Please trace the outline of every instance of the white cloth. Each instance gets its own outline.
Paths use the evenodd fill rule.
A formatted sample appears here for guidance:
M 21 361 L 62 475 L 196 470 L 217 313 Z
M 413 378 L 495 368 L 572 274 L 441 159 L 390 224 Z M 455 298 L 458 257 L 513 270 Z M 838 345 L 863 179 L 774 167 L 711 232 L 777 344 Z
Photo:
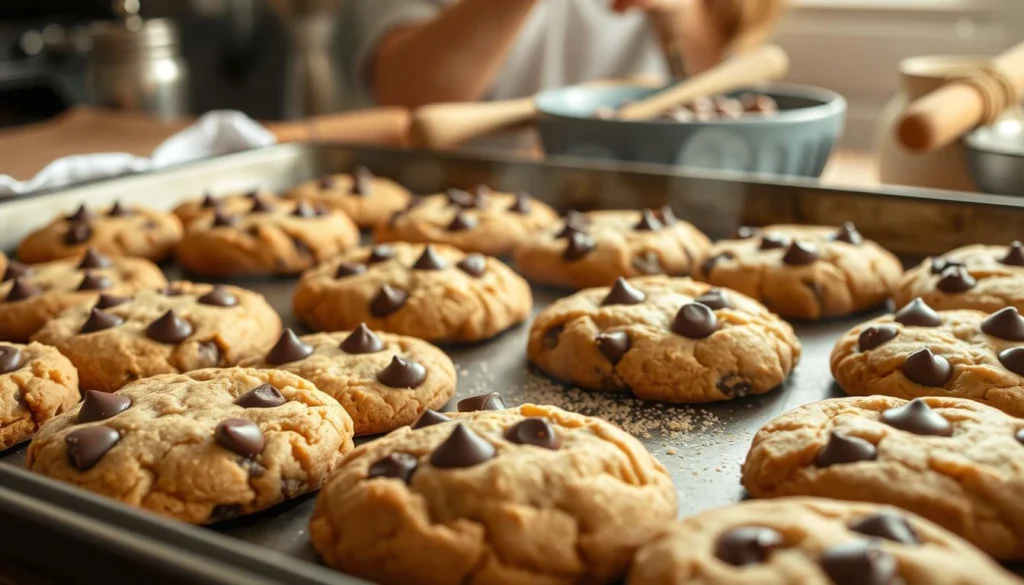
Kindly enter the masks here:
M 19 181 L 10 176 L 0 174 L 0 197 L 69 186 L 78 183 L 156 169 L 210 157 L 276 144 L 276 136 L 256 121 L 238 111 L 213 111 L 202 116 L 192 125 L 171 136 L 153 151 L 150 158 L 140 157 L 125 153 L 100 153 L 69 156 L 53 161 L 32 178 L 25 181 Z

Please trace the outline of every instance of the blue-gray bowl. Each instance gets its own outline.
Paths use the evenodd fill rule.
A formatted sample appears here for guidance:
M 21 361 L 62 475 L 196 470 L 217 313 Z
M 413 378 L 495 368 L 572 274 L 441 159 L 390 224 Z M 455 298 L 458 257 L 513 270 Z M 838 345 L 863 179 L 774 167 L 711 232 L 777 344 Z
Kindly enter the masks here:
M 779 112 L 773 116 L 750 115 L 735 119 L 698 122 L 604 120 L 593 116 L 599 108 L 615 108 L 627 101 L 641 99 L 658 90 L 631 86 L 571 87 L 545 91 L 536 96 L 536 104 L 541 113 L 539 128 L 543 145 L 547 154 L 653 163 L 722 170 L 818 177 L 824 168 L 830 153 L 842 129 L 846 105 L 845 99 L 837 93 L 818 88 L 786 84 L 769 84 L 765 86 L 736 91 L 735 96 L 751 90 L 769 95 L 778 102 Z
M 1006 118 L 992 125 L 979 127 L 965 136 L 963 140 L 968 166 L 974 181 L 981 190 L 988 193 L 1024 196 L 1024 124 L 1020 119 Z

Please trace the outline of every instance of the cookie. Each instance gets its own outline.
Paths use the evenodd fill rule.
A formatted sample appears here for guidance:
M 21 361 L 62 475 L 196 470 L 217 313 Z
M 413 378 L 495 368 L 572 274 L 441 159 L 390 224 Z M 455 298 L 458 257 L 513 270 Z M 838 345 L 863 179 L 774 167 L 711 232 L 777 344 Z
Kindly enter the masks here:
M 668 402 L 691 403 L 725 400 L 768 392 L 783 383 L 799 359 L 801 348 L 791 326 L 748 297 L 686 278 L 656 276 L 627 280 L 619 279 L 613 287 L 587 289 L 553 303 L 538 314 L 530 330 L 527 352 L 530 360 L 549 375 L 582 388 L 601 391 L 630 392 L 642 399 Z
M 1022 583 L 980 552 L 934 523 L 899 509 L 868 504 L 839 502 L 815 498 L 785 498 L 776 500 L 748 502 L 711 510 L 686 519 L 638 551 L 626 585 L 963 585 L 969 583 L 1010 585 Z
M 82 205 L 72 214 L 59 217 L 46 226 L 29 234 L 21 243 L 18 249 L 18 257 L 22 262 L 37 263 L 81 256 L 89 247 L 104 255 L 135 257 L 160 262 L 169 257 L 182 236 L 182 225 L 174 215 L 134 206 L 123 206 L 119 203 L 115 203 L 110 207 L 96 213 Z
M 138 292 L 132 297 L 101 297 L 98 302 L 86 302 L 69 308 L 51 320 L 34 335 L 33 340 L 56 347 L 74 363 L 80 375 L 82 388 L 112 392 L 133 381 L 160 374 L 180 373 L 203 368 L 232 366 L 241 359 L 274 342 L 281 330 L 280 318 L 260 294 L 236 287 L 176 282 L 165 288 Z
M 36 343 L 21 345 L 0 343 L 0 450 L 4 450 L 31 438 L 43 423 L 71 408 L 80 400 L 78 373 L 69 361 L 54 348 Z
M 82 405 L 52 420 L 39 431 L 29 447 L 25 465 L 35 472 L 158 514 L 194 524 L 206 524 L 252 513 L 319 488 L 353 445 L 351 419 L 335 400 L 317 390 L 313 384 L 285 371 L 237 369 L 203 369 L 186 374 L 169 374 L 136 381 L 114 394 L 88 393 Z
M 356 436 L 383 433 L 411 423 L 426 409 L 439 409 L 455 394 L 456 372 L 451 359 L 439 349 L 419 339 L 372 331 L 361 323 L 355 330 L 315 334 L 299 337 L 289 328 L 267 352 L 242 361 L 241 366 L 284 370 L 303 377 L 340 402 L 353 419 Z
M 1019 521 L 1024 511 L 1017 495 L 1024 483 L 1024 421 L 973 401 L 955 398 L 931 397 L 908 401 L 886 396 L 835 398 L 800 407 L 769 422 L 756 434 L 742 469 L 742 484 L 751 495 L 758 498 L 797 495 L 806 495 L 893 505 L 921 515 L 969 541 L 998 559 L 1024 559 L 1024 525 Z
M 863 239 L 851 222 L 838 228 L 811 226 L 777 225 L 759 229 L 743 228 L 740 233 L 746 238 L 718 242 L 711 247 L 695 274 L 695 278 L 719 286 L 731 288 L 754 298 L 783 317 L 810 320 L 841 316 L 877 307 L 891 297 L 902 274 L 902 265 L 896 257 L 873 242 Z
M 532 312 L 532 295 L 528 284 L 508 267 L 496 259 L 478 254 L 467 254 L 449 246 L 396 243 L 351 250 L 305 273 L 298 283 L 293 301 L 294 314 L 314 329 L 325 331 L 349 330 L 364 322 L 371 328 L 433 341 L 469 342 L 487 339 L 525 320 Z
M 210 217 L 217 211 L 226 216 L 233 216 L 245 213 L 252 207 L 254 199 L 259 197 L 268 198 L 273 198 L 273 193 L 257 189 L 252 189 L 243 193 L 234 193 L 216 196 L 209 192 L 204 193 L 202 197 L 183 202 L 174 208 L 173 212 L 186 228 L 197 220 L 204 217 Z
M 465 251 L 495 256 L 507 256 L 519 245 L 528 241 L 557 221 L 557 215 L 549 206 L 526 195 L 494 192 L 482 186 L 470 192 L 454 189 L 444 194 L 437 194 L 415 199 L 409 209 L 395 214 L 387 221 L 377 225 L 374 234 L 376 242 L 403 241 L 421 243 L 438 243 L 450 245 Z
M 897 285 L 894 297 L 898 307 L 919 297 L 935 309 L 970 309 L 993 312 L 1008 306 L 1024 309 L 1024 246 L 1016 240 L 1009 247 L 973 245 L 957 249 L 939 257 L 929 258 L 907 272 Z
M 167 281 L 158 267 L 146 260 L 126 257 L 108 257 L 88 249 L 82 257 L 61 260 L 29 266 L 16 261 L 10 261 L 0 282 L 0 340 L 25 342 L 50 319 L 69 307 L 81 303 L 95 301 L 101 294 L 117 296 L 130 294 L 142 289 L 153 289 L 165 286 Z
M 211 276 L 274 274 L 296 274 L 357 244 L 359 240 L 359 232 L 355 225 L 342 213 L 325 211 L 303 203 L 268 197 L 257 197 L 252 199 L 248 210 L 237 214 L 215 213 L 198 218 L 190 224 L 177 249 L 178 262 L 187 270 L 196 274 Z
M 434 413 L 438 422 L 422 421 L 354 449 L 321 491 L 309 526 L 313 546 L 329 566 L 380 584 L 539 583 L 610 583 L 624 576 L 632 554 L 676 516 L 676 494 L 667 472 L 636 439 L 608 423 L 548 406 L 524 405 L 515 409 L 453 414 L 454 422 Z
M 841 337 L 833 349 L 830 360 L 833 376 L 847 394 L 856 395 L 880 394 L 907 399 L 924 396 L 941 396 L 972 399 L 1004 411 L 1014 416 L 1024 416 L 1024 320 L 1015 308 L 1009 307 L 991 315 L 972 310 L 936 311 L 918 298 L 895 313 L 872 320 L 853 328 Z
M 668 206 L 658 210 L 628 211 L 598 211 L 568 216 L 564 224 L 556 226 L 543 235 L 530 239 L 517 248 L 514 255 L 516 267 L 527 279 L 537 283 L 574 288 L 609 286 L 617 279 L 648 275 L 688 276 L 710 245 L 708 238 L 689 223 L 676 219 Z
M 396 182 L 375 176 L 366 167 L 358 167 L 353 173 L 328 174 L 295 187 L 285 196 L 342 212 L 352 219 L 361 228 L 370 228 L 387 221 L 396 212 L 406 209 L 411 200 L 411 193 Z

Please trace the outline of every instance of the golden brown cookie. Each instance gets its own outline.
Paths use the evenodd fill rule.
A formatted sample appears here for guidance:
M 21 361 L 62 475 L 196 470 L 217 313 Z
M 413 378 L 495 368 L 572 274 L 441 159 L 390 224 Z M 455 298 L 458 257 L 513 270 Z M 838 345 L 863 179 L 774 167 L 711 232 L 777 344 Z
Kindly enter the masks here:
M 1024 310 L 1024 247 L 1018 240 L 1007 247 L 974 245 L 955 249 L 940 257 L 928 258 L 917 266 L 907 271 L 897 286 L 894 296 L 897 306 L 901 306 L 920 296 L 931 307 L 939 310 L 954 309 L 972 309 L 991 313 L 1010 305 Z
M 216 196 L 208 191 L 200 198 L 183 202 L 174 208 L 173 212 L 186 228 L 200 218 L 212 216 L 216 210 L 227 216 L 233 216 L 244 213 L 252 207 L 254 199 L 258 197 L 273 198 L 273 194 L 267 191 L 253 189 L 243 193 L 234 193 Z
M 305 273 L 299 281 L 293 301 L 295 316 L 315 329 L 326 331 L 349 330 L 364 322 L 371 328 L 433 341 L 469 342 L 487 339 L 528 318 L 532 309 L 532 294 L 528 284 L 499 260 L 478 254 L 467 254 L 449 246 L 394 243 L 351 250 Z
M 352 173 L 329 174 L 296 186 L 285 196 L 346 213 L 360 228 L 370 228 L 387 221 L 396 212 L 406 209 L 412 198 L 408 190 L 392 180 L 374 176 L 366 167 L 359 167 Z
M 998 585 L 1018 585 L 1022 582 L 968 544 L 933 523 L 908 512 L 884 506 L 842 502 L 816 498 L 785 498 L 769 501 L 753 501 L 707 511 L 684 520 L 637 552 L 626 585 L 965 585 L 971 583 Z
M 634 551 L 658 533 L 676 514 L 676 494 L 667 472 L 637 440 L 608 423 L 548 406 L 525 405 L 513 409 L 456 414 L 453 422 L 441 416 L 399 430 L 353 450 L 320 492 L 310 525 L 310 539 L 328 566 L 383 584 L 534 583 L 554 584 L 611 583 L 624 576 Z
M 516 267 L 527 279 L 538 283 L 573 288 L 609 286 L 618 278 L 663 274 L 674 276 L 688 276 L 710 245 L 708 238 L 689 223 L 676 219 L 668 206 L 658 210 L 646 209 L 642 211 L 620 210 L 570 214 L 562 226 L 557 226 L 517 247 L 514 255 Z
M 236 287 L 174 282 L 165 289 L 140 291 L 132 297 L 101 297 L 98 304 L 90 301 L 70 307 L 39 330 L 32 339 L 56 347 L 78 367 L 82 388 L 112 392 L 133 381 L 160 374 L 181 373 L 203 368 L 233 366 L 242 358 L 270 345 L 281 332 L 280 318 L 260 294 Z
M 53 348 L 37 343 L 28 345 L 0 344 L 0 450 L 6 449 L 29 439 L 45 422 L 74 406 L 80 399 L 78 375 L 70 361 Z
M 258 511 L 318 488 L 352 447 L 352 421 L 340 405 L 309 382 L 287 372 L 235 368 L 198 370 L 187 374 L 169 374 L 136 381 L 115 394 L 89 393 L 82 405 L 44 425 L 29 447 L 25 465 L 31 470 L 149 511 L 195 524 L 206 524 Z
M 838 228 L 815 226 L 774 225 L 758 229 L 745 228 L 741 231 L 745 238 L 718 242 L 712 246 L 694 276 L 700 280 L 739 291 L 761 302 L 771 310 L 787 318 L 814 320 L 845 315 L 879 306 L 892 296 L 902 272 L 902 265 L 896 257 L 872 241 L 865 240 L 850 222 Z
M 174 215 L 134 206 L 122 206 L 119 202 L 95 214 L 83 205 L 73 214 L 59 217 L 46 226 L 28 235 L 21 243 L 18 249 L 18 258 L 23 262 L 38 263 L 81 256 L 89 247 L 104 255 L 137 257 L 159 262 L 168 258 L 181 238 L 183 229 L 180 222 Z
M 165 286 L 167 281 L 159 268 L 147 260 L 125 257 L 110 257 L 88 250 L 83 256 L 29 266 L 15 261 L 10 262 L 0 284 L 0 340 L 25 342 L 50 319 L 72 305 L 95 301 L 101 294 L 114 295 L 127 295 L 142 289 L 154 289 Z
M 517 246 L 530 240 L 557 221 L 557 215 L 549 206 L 524 194 L 494 192 L 482 185 L 470 192 L 453 189 L 444 194 L 436 194 L 414 200 L 412 207 L 391 217 L 389 221 L 378 224 L 374 232 L 376 242 L 389 242 L 398 241 L 448 244 L 464 251 L 496 256 L 508 256 Z
M 355 330 L 313 334 L 299 337 L 290 329 L 286 329 L 276 343 L 261 355 L 248 358 L 240 364 L 245 367 L 269 368 L 292 372 L 315 384 L 317 388 L 339 401 L 353 419 L 356 436 L 383 433 L 411 423 L 427 409 L 440 409 L 455 393 L 456 379 L 455 366 L 447 355 L 439 349 L 419 339 L 380 332 L 375 333 L 361 323 Z

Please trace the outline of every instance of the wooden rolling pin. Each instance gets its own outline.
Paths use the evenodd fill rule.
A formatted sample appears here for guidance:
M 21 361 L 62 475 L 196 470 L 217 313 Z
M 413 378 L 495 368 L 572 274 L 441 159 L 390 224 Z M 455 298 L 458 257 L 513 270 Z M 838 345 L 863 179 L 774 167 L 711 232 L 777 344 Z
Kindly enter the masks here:
M 397 107 L 379 107 L 369 109 L 316 116 L 301 120 L 264 122 L 264 125 L 276 135 L 279 142 L 309 141 L 330 142 L 343 142 L 391 146 L 408 146 L 411 115 L 409 109 Z
M 1020 43 L 992 60 L 987 66 L 980 68 L 975 76 L 952 82 L 910 104 L 904 112 L 897 126 L 897 135 L 900 142 L 907 149 L 917 152 L 931 151 L 949 144 L 980 124 L 993 123 L 1004 109 L 1018 102 L 1024 92 L 1024 43 Z

